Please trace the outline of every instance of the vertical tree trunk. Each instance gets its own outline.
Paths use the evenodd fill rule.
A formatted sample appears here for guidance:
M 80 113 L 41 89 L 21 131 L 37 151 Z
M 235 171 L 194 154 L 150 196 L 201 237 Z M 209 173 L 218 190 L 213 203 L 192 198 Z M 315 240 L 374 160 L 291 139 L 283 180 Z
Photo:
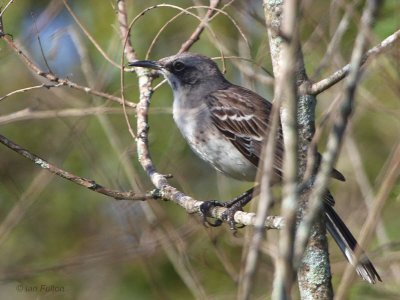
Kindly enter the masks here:
M 297 132 L 297 150 L 298 180 L 301 181 L 306 170 L 307 162 L 307 151 L 315 130 L 315 110 L 316 100 L 315 96 L 301 93 L 303 87 L 310 84 L 305 70 L 298 34 L 295 29 L 291 32 L 281 29 L 292 23 L 297 16 L 297 5 L 296 1 L 280 1 L 264 0 L 264 8 L 267 25 L 274 75 L 277 80 L 283 76 L 288 76 L 285 72 L 287 68 L 293 67 L 292 85 L 295 83 L 297 92 L 295 99 L 297 106 L 296 126 Z M 293 272 L 298 267 L 297 274 L 301 299 L 333 299 L 328 248 L 324 216 L 320 214 L 313 226 L 310 238 L 302 260 L 299 266 L 294 266 L 294 256 L 280 258 L 287 259 L 291 265 Z M 290 121 L 289 114 L 295 112 L 289 109 L 290 105 L 284 103 L 290 98 L 290 82 L 282 92 L 281 96 L 285 97 L 281 111 L 281 116 L 284 138 L 290 137 L 288 130 L 291 124 L 284 124 Z M 298 196 L 297 214 L 297 224 L 300 222 L 306 210 L 311 187 L 310 186 Z M 282 292 L 274 290 L 274 297 L 278 299 L 290 298 L 291 274 L 286 272 L 285 285 L 274 285 L 274 289 L 282 289 Z M 282 23 L 285 8 L 286 17 L 293 18 L 293 20 L 287 19 Z M 292 243 L 286 245 L 290 247 L 294 247 L 294 234 L 292 234 Z M 284 66 L 290 63 L 292 54 L 293 60 L 293 66 Z M 289 82 L 291 76 L 282 79 Z M 293 248 L 284 253 L 293 253 Z M 293 205 L 288 208 L 293 208 Z

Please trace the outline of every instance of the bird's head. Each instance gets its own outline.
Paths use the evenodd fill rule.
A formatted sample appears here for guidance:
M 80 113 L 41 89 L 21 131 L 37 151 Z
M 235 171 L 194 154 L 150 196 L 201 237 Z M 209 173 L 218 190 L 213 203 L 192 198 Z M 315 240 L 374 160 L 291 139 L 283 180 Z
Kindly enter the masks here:
M 187 52 L 163 58 L 157 61 L 141 60 L 143 61 L 136 61 L 129 63 L 129 66 L 148 68 L 156 70 L 160 74 L 164 76 L 168 81 L 173 90 L 176 91 L 182 88 L 191 88 L 197 86 L 201 86 L 205 83 L 210 89 L 218 85 L 225 84 L 226 82 L 216 63 L 208 57 L 201 55 Z

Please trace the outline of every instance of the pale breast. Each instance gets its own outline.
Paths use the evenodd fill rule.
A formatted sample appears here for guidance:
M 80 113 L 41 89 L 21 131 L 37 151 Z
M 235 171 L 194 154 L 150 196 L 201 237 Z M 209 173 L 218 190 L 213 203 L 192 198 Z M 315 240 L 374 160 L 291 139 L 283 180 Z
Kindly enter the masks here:
M 222 135 L 212 123 L 205 103 L 193 108 L 182 108 L 174 101 L 173 117 L 182 134 L 195 153 L 205 161 L 211 164 L 214 168 L 230 177 L 245 181 L 254 181 L 256 175 L 257 169 L 251 162 L 246 159 L 226 137 Z

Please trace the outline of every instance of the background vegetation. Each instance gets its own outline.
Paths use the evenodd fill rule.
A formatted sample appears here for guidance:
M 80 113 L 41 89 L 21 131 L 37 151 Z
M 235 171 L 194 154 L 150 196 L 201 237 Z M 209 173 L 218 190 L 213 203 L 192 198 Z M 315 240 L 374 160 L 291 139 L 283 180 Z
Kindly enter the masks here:
M 204 296 L 209 299 L 233 299 L 236 294 L 236 281 L 241 262 L 241 247 L 246 236 L 246 227 L 234 237 L 226 227 L 206 229 L 198 216 L 190 216 L 172 203 L 152 201 L 142 202 L 116 201 L 54 176 L 1 145 L 0 155 L 0 299 L 187 299 Z M 127 129 L 120 105 L 67 87 L 39 88 L 12 95 L 0 101 L 0 133 L 32 152 L 77 175 L 93 179 L 105 186 L 130 191 L 136 185 L 139 192 L 147 192 L 153 188 L 138 162 L 135 144 Z M 390 156 L 400 140 L 400 54 L 398 45 L 368 62 L 358 91 L 355 111 L 337 167 L 347 178 L 346 183 L 331 183 L 337 209 L 357 237 L 367 215 L 366 200 L 372 201 L 381 185 Z M 3 15 L 4 29 L 42 69 L 85 86 L 118 96 L 121 90 L 119 70 L 105 59 L 83 33 L 60 1 L 21 0 L 13 3 Z M 151 152 L 159 172 L 174 175 L 171 184 L 198 199 L 228 199 L 247 189 L 251 185 L 220 176 L 195 157 L 181 137 L 173 122 L 171 114 L 172 95 L 169 87 L 165 84 L 153 95 L 150 122 Z M 308 74 L 317 82 L 347 63 L 352 50 L 363 1 L 302 1 L 301 36 Z M 226 61 L 226 77 L 234 83 L 246 86 L 272 100 L 272 86 L 263 83 L 255 77 L 243 75 L 243 68 L 250 68 L 265 79 L 269 76 L 263 69 L 271 70 L 265 25 L 261 1 L 233 1 L 225 9 L 239 25 L 249 42 L 248 50 L 238 31 L 227 16 L 219 15 L 210 24 L 227 55 L 250 57 L 255 64 L 248 63 L 234 59 Z M 348 294 L 349 299 L 398 299 L 400 295 L 400 241 L 399 237 L 400 185 L 398 181 L 385 204 L 374 242 L 366 247 L 385 282 L 372 286 L 357 279 Z M 74 12 L 97 42 L 116 63 L 121 63 L 122 50 L 116 17 L 114 1 L 69 1 Z M 0 97 L 13 91 L 48 82 L 31 72 L 15 53 L 2 41 L 0 45 Z M 132 28 L 132 41 L 139 58 L 144 58 L 152 41 L 161 27 L 179 12 L 174 8 L 162 7 L 149 11 Z M 175 54 L 199 23 L 190 15 L 182 15 L 167 26 L 156 42 L 150 54 L 151 60 Z M 270 232 L 264 245 L 254 292 L 255 299 L 270 293 L 277 245 L 276 232 Z M 387 0 L 380 10 L 370 45 L 375 45 L 400 28 L 398 0 Z M 340 83 L 318 96 L 319 122 L 328 117 L 324 131 L 329 131 L 332 119 L 332 107 L 336 107 L 342 95 Z M 343 37 L 333 53 L 322 66 L 328 45 L 342 18 L 350 9 L 354 9 Z M 213 36 L 205 32 L 191 50 L 213 57 L 220 56 Z M 338 284 L 346 263 L 337 246 L 330 247 L 334 285 Z M 125 73 L 125 97 L 136 103 L 138 94 L 136 75 Z M 145 8 L 160 1 L 126 1 L 130 20 Z M 63 292 L 38 292 L 25 290 L 43 285 L 64 288 Z M 209 5 L 208 1 L 166 1 L 170 4 L 186 7 L 196 4 Z M 108 108 L 107 113 L 80 115 L 92 107 Z M 68 109 L 79 111 L 79 116 L 53 116 Z M 128 110 L 133 126 L 135 122 L 134 110 Z M 194 10 L 194 14 L 204 15 L 205 9 Z M 21 293 L 16 288 L 21 285 L 25 288 Z M 319 148 L 324 150 L 324 137 Z

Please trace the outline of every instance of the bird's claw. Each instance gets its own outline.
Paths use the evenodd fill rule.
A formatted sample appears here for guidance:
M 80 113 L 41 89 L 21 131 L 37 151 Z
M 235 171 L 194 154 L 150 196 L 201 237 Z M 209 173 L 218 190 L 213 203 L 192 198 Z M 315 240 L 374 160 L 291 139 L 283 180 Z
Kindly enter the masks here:
M 244 224 L 238 227 L 234 219 L 234 216 L 237 211 L 242 211 L 242 207 L 240 203 L 236 203 L 230 206 L 229 203 L 222 203 L 215 200 L 208 201 L 204 201 L 200 206 L 200 210 L 203 216 L 203 221 L 206 226 L 216 227 L 221 226 L 224 220 L 228 223 L 230 228 L 235 234 L 238 228 L 244 228 Z M 217 219 L 214 223 L 210 222 L 207 217 L 211 208 L 215 207 L 217 206 L 221 207 L 225 207 L 228 209 L 222 214 L 221 218 L 222 220 Z
M 216 219 L 215 222 L 210 222 L 207 216 L 212 207 L 218 206 L 223 207 L 223 205 L 219 202 L 215 200 L 210 200 L 208 201 L 204 201 L 200 206 L 200 210 L 202 214 L 203 220 L 203 224 L 207 226 L 216 227 L 220 226 L 223 223 L 222 220 Z
M 238 229 L 242 228 L 246 225 L 243 225 L 237 226 L 237 224 L 234 219 L 234 216 L 237 211 L 243 211 L 241 204 L 242 203 L 236 203 L 232 205 L 227 207 L 227 210 L 221 215 L 222 219 L 228 223 L 231 231 L 232 230 L 235 234 L 237 230 Z

